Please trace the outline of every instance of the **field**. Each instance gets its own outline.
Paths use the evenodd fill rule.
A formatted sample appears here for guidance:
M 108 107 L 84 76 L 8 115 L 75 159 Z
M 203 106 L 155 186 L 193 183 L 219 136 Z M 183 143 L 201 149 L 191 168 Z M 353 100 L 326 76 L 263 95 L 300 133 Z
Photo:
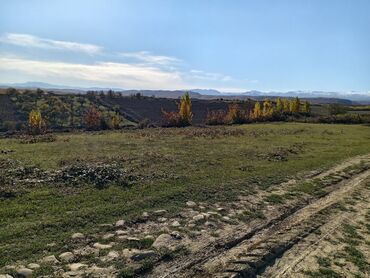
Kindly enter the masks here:
M 23 137 L 0 139 L 0 173 L 3 177 L 0 186 L 0 272 L 12 273 L 18 268 L 52 255 L 63 262 L 58 256 L 64 252 L 72 252 L 74 256 L 68 263 L 83 263 L 83 267 L 69 270 L 77 272 L 92 266 L 102 272 L 96 277 L 105 277 L 104 270 L 121 277 L 145 273 L 155 266 L 154 273 L 161 270 L 160 261 L 170 261 L 203 248 L 209 238 L 216 239 L 242 225 L 250 228 L 254 225 L 252 220 L 268 220 L 275 207 L 278 212 L 284 205 L 320 198 L 329 192 L 323 187 L 317 188 L 311 184 L 300 184 L 293 188 L 280 186 L 289 181 L 300 181 L 329 169 L 341 162 L 360 155 L 368 155 L 370 151 L 370 130 L 368 126 L 354 125 L 283 123 L 217 127 L 159 128 L 136 130 L 63 133 L 50 135 L 47 140 L 32 142 Z M 180 232 L 184 246 L 156 253 L 148 260 L 117 260 L 123 256 L 120 252 L 128 248 L 149 252 L 151 244 L 158 235 L 171 232 L 172 238 L 176 232 Z M 39 275 L 52 274 L 59 277 L 68 273 L 68 265 L 46 260 L 33 272 Z M 200 217 L 195 211 L 193 202 L 199 206 L 198 210 L 215 211 L 216 220 L 206 221 L 212 213 Z M 360 160 L 351 170 L 353 175 L 366 171 L 368 164 Z M 70 176 L 70 169 L 78 169 L 83 173 L 92 173 L 88 180 Z M 76 251 L 88 247 L 98 250 L 98 254 L 82 254 Z M 364 274 L 369 268 L 365 259 L 362 268 L 354 268 L 354 272 Z M 84 234 L 83 240 L 70 239 L 75 232 Z M 242 201 L 249 206 L 242 210 L 237 205 Z M 105 182 L 100 176 L 105 174 L 113 178 Z M 97 246 L 96 242 L 106 244 L 106 248 Z M 117 225 L 123 232 L 117 237 Z M 124 219 L 125 224 L 115 222 Z M 99 176 L 92 172 L 101 171 Z

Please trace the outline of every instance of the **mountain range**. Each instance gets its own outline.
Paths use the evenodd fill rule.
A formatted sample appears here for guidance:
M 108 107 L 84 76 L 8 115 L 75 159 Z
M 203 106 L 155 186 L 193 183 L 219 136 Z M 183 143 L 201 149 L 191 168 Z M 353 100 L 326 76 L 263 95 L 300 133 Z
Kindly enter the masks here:
M 370 104 L 370 92 L 338 92 L 316 91 L 302 91 L 302 90 L 283 92 L 273 91 L 265 92 L 254 90 L 247 91 L 239 93 L 227 92 L 223 92 L 213 89 L 201 89 L 179 90 L 127 90 L 120 88 L 98 87 L 81 87 L 58 85 L 40 82 L 27 82 L 23 83 L 0 84 L 1 89 L 11 87 L 25 89 L 33 89 L 38 88 L 56 91 L 57 92 L 69 92 L 82 93 L 91 90 L 105 91 L 109 90 L 118 91 L 125 95 L 130 95 L 140 93 L 145 96 L 152 96 L 170 98 L 178 98 L 182 96 L 185 91 L 189 91 L 192 98 L 207 99 L 223 98 L 226 99 L 242 99 L 253 98 L 262 99 L 268 97 L 272 98 L 277 97 L 298 97 L 306 99 L 320 99 L 322 100 L 327 99 L 329 103 L 332 99 L 347 100 L 351 102 L 366 104 Z

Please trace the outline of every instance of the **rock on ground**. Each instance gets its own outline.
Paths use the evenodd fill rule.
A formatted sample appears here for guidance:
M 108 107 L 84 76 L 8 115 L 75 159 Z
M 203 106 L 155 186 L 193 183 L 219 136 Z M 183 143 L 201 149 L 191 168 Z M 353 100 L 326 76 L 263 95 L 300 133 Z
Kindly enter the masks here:
M 112 248 L 112 245 L 106 244 L 94 243 L 93 247 L 99 249 L 108 249 Z
M 186 204 L 188 207 L 195 207 L 197 204 L 195 202 L 191 201 L 187 201 Z
M 70 237 L 73 239 L 81 239 L 85 238 L 84 234 L 80 233 L 75 233 Z
M 125 222 L 124 220 L 118 220 L 115 225 L 116 227 L 120 227 L 124 226 Z
M 60 253 L 59 257 L 62 262 L 72 262 L 74 260 L 74 256 L 72 252 L 65 252 L 61 254 Z
M 59 262 L 54 255 L 49 255 L 51 256 L 47 256 L 41 259 L 42 262 L 45 263 L 50 263 L 55 264 L 59 263 Z
M 153 250 L 149 250 L 147 251 L 140 251 L 131 256 L 131 259 L 134 261 L 139 261 L 155 257 L 156 256 L 156 252 L 152 251 Z
M 72 263 L 74 264 L 69 264 L 68 267 L 69 267 L 71 271 L 76 271 L 83 268 L 86 268 L 87 266 L 86 264 L 78 263 Z
M 18 276 L 24 278 L 22 277 L 26 277 L 27 278 L 32 276 L 33 270 L 26 268 L 22 268 L 18 270 L 17 273 Z

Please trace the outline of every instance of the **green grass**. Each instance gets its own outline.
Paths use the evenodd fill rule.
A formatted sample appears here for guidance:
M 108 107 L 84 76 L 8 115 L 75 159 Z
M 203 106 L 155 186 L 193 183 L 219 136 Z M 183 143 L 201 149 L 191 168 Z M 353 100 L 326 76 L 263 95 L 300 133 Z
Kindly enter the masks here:
M 329 268 L 320 268 L 316 271 L 307 271 L 304 273 L 311 277 L 316 278 L 320 277 L 321 278 L 342 278 L 343 276 L 333 270 Z
M 355 125 L 330 125 L 287 123 L 258 124 L 228 127 L 169 129 L 151 129 L 131 131 L 65 134 L 58 134 L 55 142 L 28 144 L 21 144 L 19 139 L 0 139 L 0 149 L 14 150 L 13 154 L 0 154 L 0 159 L 10 158 L 18 160 L 24 165 L 34 165 L 45 170 L 58 169 L 62 166 L 78 160 L 85 162 L 110 162 L 119 161 L 130 174 L 137 177 L 137 181 L 130 187 L 122 187 L 114 185 L 99 190 L 90 185 L 84 185 L 75 190 L 69 190 L 50 184 L 37 186 L 14 198 L 0 200 L 0 267 L 20 259 L 35 260 L 43 255 L 43 251 L 58 255 L 74 232 L 93 233 L 98 230 L 98 223 L 114 223 L 117 219 L 134 220 L 144 212 L 159 209 L 167 209 L 170 214 L 181 210 L 187 200 L 213 202 L 220 201 L 232 201 L 240 194 L 254 194 L 257 188 L 263 190 L 290 178 L 298 173 L 328 167 L 342 160 L 353 156 L 370 152 L 370 127 Z M 266 158 L 283 149 L 286 161 L 272 161 Z M 57 244 L 53 247 L 45 247 L 52 242 Z

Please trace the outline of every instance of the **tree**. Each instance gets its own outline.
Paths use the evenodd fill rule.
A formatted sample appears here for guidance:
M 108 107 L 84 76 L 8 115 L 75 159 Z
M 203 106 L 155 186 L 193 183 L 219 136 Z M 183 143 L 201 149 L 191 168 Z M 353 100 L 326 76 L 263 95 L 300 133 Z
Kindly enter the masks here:
M 266 99 L 263 104 L 263 113 L 262 111 L 263 116 L 268 118 L 272 116 L 273 112 L 273 108 L 272 103 L 270 100 Z
M 282 100 L 280 99 L 282 98 L 278 98 L 277 100 L 276 107 L 276 111 L 281 112 L 283 112 L 284 108 L 284 105 Z
M 45 127 L 45 123 L 39 110 L 31 110 L 28 117 L 29 132 L 32 134 L 40 134 L 43 132 L 44 132 Z
M 289 113 L 290 111 L 290 101 L 288 99 L 284 99 L 283 102 L 283 110 L 285 113 Z
M 290 101 L 290 112 L 293 113 L 299 113 L 300 107 L 300 101 L 298 97 L 294 98 L 296 99 Z
M 225 111 L 221 109 L 219 110 L 208 110 L 205 122 L 208 125 L 219 125 L 224 124 L 226 123 L 227 115 L 226 111 Z
M 112 116 L 111 121 L 111 127 L 114 129 L 119 129 L 121 121 L 121 118 L 118 112 L 117 112 Z
M 261 106 L 259 102 L 257 101 L 255 104 L 252 114 L 252 118 L 255 120 L 259 120 L 262 116 Z
M 227 121 L 232 124 L 241 124 L 246 122 L 247 120 L 247 118 L 237 103 L 233 103 L 235 104 L 230 104 L 228 107 L 228 111 L 226 117 Z
M 96 108 L 93 106 L 91 106 L 86 112 L 84 116 L 84 121 L 88 129 L 99 129 L 101 123 L 102 115 L 100 111 Z
M 179 111 L 177 112 L 172 111 L 168 112 L 162 109 L 163 119 L 163 126 L 168 126 L 166 127 L 175 126 L 179 127 L 191 125 L 193 115 L 192 112 L 192 105 L 189 93 L 187 91 L 182 97 L 180 101 L 180 104 L 178 105 Z
M 307 101 L 304 102 L 304 107 L 303 108 L 304 112 L 309 114 L 310 112 L 311 114 L 311 106 L 309 102 Z
M 180 118 L 183 123 L 184 126 L 189 125 L 191 124 L 193 116 L 192 111 L 192 105 L 189 93 L 187 91 L 182 97 L 180 102 L 179 109 L 179 114 Z
M 335 103 L 331 104 L 329 104 L 328 109 L 330 115 L 334 115 L 345 114 L 346 112 L 346 108 L 342 105 Z

